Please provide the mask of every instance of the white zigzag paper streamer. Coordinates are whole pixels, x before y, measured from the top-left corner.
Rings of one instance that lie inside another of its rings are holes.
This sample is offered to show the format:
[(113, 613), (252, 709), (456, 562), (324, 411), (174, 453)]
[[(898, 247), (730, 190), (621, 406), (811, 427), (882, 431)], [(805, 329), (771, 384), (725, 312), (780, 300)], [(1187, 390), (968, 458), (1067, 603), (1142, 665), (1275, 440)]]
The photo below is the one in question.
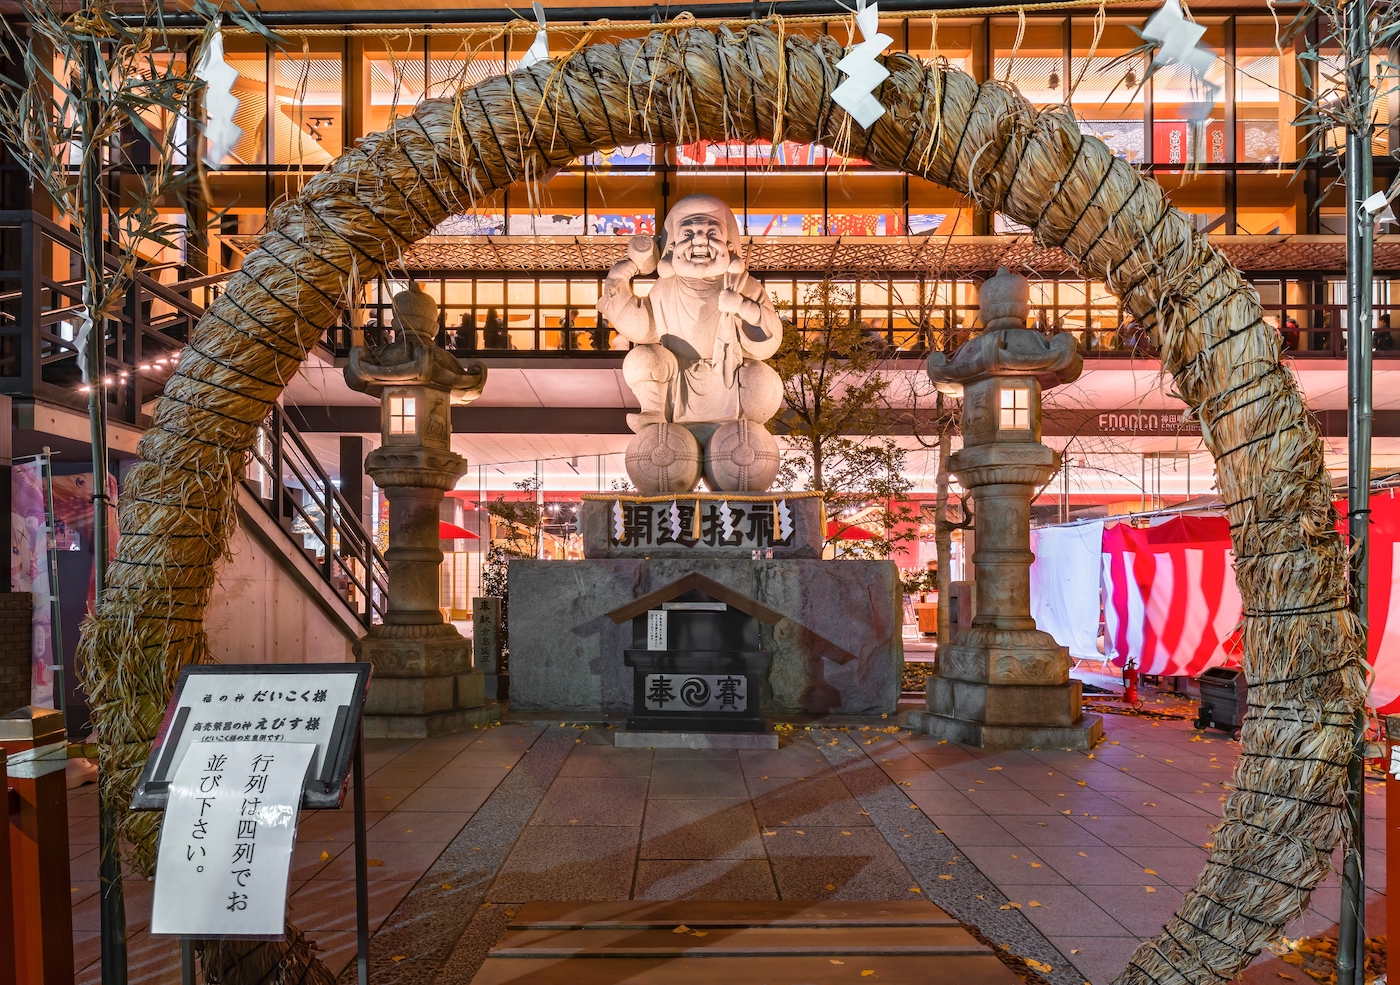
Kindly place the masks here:
[(532, 45), (522, 57), (518, 67), (522, 69), (550, 59), (546, 27), (545, 10), (539, 2), (532, 3), (538, 27)]
[(729, 505), (727, 501), (721, 501), (720, 506), (720, 515), (722, 526), (722, 537), (726, 542), (734, 535), (735, 529)]
[(868, 129), (886, 112), (886, 108), (873, 95), (874, 91), (891, 73), (876, 60), (894, 39), (879, 32), (878, 2), (866, 4), (864, 0), (857, 0), (855, 19), (863, 40), (854, 46), (835, 66), (848, 77), (832, 91), (832, 99), (841, 106), (864, 128)]
[(74, 346), (77, 352), (82, 382), (86, 384), (91, 384), (88, 359), (86, 354), (87, 348), (90, 343), (93, 323), (85, 306), (74, 313)]
[(778, 502), (776, 513), (778, 524), (778, 540), (786, 541), (792, 535), (793, 531), (792, 513), (784, 498)]
[(669, 521), (671, 529), (671, 535), (673, 540), (680, 541), (682, 532), (681, 517), (678, 502), (674, 500), (670, 503), (669, 514)]
[(1166, 0), (1162, 8), (1153, 14), (1141, 32), (1141, 36), (1148, 40), (1156, 42), (1159, 47), (1152, 63), (1152, 70), (1165, 65), (1184, 64), (1199, 78), (1203, 78), (1214, 63), (1217, 56), (1196, 46), (1207, 29), (1187, 19), (1178, 0)]
[(614, 540), (621, 542), (625, 534), (625, 528), (624, 513), (620, 500), (615, 500), (613, 506), (612, 515), (614, 531)]
[(219, 168), (228, 152), (236, 145), (243, 134), (243, 129), (233, 121), (241, 101), (232, 93), (232, 86), (240, 74), (224, 59), (222, 31), (216, 31), (202, 52), (194, 75), (205, 83), (204, 102), (205, 117), (204, 132), (205, 142), (204, 161), (209, 168)]

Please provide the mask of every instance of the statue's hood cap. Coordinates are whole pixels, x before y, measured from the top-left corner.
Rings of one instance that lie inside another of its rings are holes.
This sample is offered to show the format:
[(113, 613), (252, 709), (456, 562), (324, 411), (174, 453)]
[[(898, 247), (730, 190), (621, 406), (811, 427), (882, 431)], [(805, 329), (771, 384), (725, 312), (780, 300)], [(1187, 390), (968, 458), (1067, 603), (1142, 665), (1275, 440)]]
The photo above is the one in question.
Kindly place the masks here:
[(740, 230), (733, 211), (728, 204), (716, 196), (705, 194), (694, 194), (683, 198), (676, 202), (665, 219), (664, 228), (667, 250), (678, 240), (680, 223), (685, 219), (698, 214), (718, 215), (725, 226), (727, 239), (731, 247), (738, 249), (740, 241)]

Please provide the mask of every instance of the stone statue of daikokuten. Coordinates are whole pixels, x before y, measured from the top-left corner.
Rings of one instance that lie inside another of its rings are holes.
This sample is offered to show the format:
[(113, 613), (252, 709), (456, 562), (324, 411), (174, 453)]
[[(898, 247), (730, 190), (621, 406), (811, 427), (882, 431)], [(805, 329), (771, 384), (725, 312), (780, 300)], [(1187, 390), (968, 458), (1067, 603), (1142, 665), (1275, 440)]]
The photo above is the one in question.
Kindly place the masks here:
[(349, 355), (345, 375), (347, 382), (353, 389), (378, 396), (385, 386), (415, 385), (450, 391), (452, 404), (466, 404), (480, 396), (486, 381), (487, 370), (484, 364), (474, 361), (464, 369), (454, 356), (435, 344), (438, 328), (438, 305), (414, 280), (407, 289), (394, 295), (392, 303), (396, 333), (393, 343), (373, 351), (363, 346), (354, 346)]
[[(628, 247), (628, 257), (609, 270), (597, 309), (632, 346), (624, 360), (623, 375), (641, 406), (627, 421), (637, 435), (628, 449), (628, 475), (641, 492), (685, 492), (699, 481), (702, 462), (708, 483), (714, 491), (763, 491), (774, 481), (779, 457), (776, 442), (764, 427), (783, 405), (783, 385), (778, 373), (764, 361), (777, 352), (783, 332), (779, 316), (762, 283), (749, 274), (740, 255), (740, 233), (734, 214), (724, 202), (710, 195), (692, 195), (677, 201), (664, 221), (662, 244), (647, 236), (634, 237)], [(637, 296), (632, 278), (654, 272), (659, 276), (647, 295)]]

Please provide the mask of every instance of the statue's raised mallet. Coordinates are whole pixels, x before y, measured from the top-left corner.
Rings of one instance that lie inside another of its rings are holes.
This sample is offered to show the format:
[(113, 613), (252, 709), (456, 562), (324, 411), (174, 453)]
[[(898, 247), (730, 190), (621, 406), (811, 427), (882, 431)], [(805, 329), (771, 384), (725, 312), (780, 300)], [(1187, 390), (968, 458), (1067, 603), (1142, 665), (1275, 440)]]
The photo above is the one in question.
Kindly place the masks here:
[(660, 255), (660, 251), (655, 237), (650, 235), (639, 235), (631, 238), (627, 248), (627, 254), (636, 266), (640, 275), (649, 275), (656, 270)]

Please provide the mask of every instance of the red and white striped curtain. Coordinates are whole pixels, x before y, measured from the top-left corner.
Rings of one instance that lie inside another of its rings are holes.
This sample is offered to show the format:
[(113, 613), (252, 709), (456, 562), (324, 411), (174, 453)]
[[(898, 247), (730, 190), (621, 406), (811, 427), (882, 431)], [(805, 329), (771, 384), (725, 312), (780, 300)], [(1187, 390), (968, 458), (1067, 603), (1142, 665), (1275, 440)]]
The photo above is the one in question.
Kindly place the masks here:
[(1224, 517), (1178, 517), (1144, 529), (1122, 524), (1106, 527), (1103, 534), (1102, 573), (1105, 653), (1120, 667), (1131, 659), (1143, 674), (1194, 676), (1214, 666), (1239, 666), (1239, 643), (1236, 629), (1241, 613), (1241, 600), (1235, 583), (1228, 522)]

